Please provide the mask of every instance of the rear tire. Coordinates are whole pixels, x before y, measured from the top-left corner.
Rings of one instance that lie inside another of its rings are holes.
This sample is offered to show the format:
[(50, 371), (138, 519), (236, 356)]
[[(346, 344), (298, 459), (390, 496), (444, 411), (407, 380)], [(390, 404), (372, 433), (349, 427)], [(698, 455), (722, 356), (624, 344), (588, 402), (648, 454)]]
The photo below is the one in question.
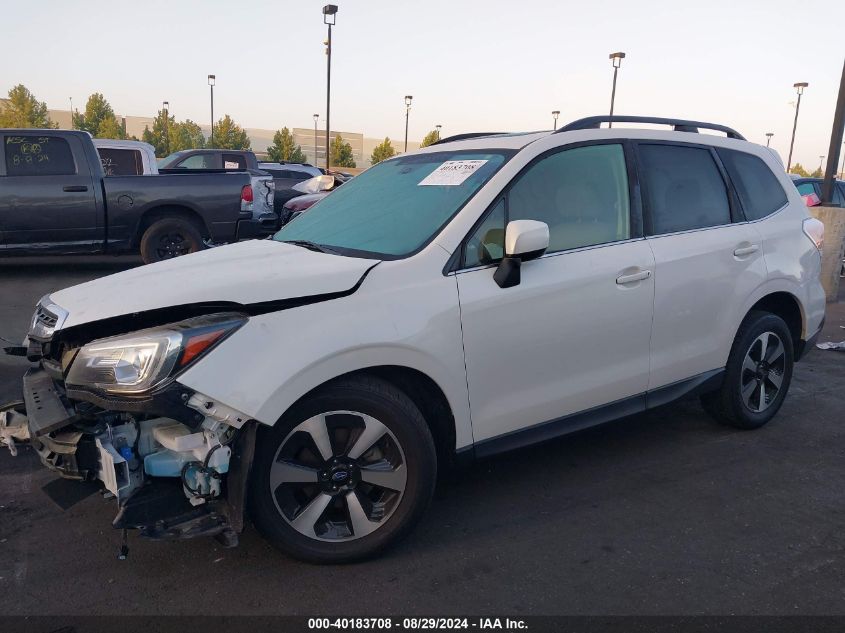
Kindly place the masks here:
[(368, 558), (398, 541), (416, 525), (432, 498), (437, 472), (435, 447), (429, 428), (416, 406), (404, 393), (381, 379), (361, 376), (336, 380), (292, 407), (274, 427), (260, 429), (250, 483), (250, 509), (256, 528), (276, 547), (294, 558), (315, 563), (346, 563)]
[(140, 253), (145, 264), (152, 263), (195, 252), (204, 248), (201, 232), (195, 224), (186, 218), (170, 217), (154, 221), (144, 232), (140, 244)]
[(741, 429), (756, 429), (768, 423), (778, 412), (787, 394), (791, 381), (794, 363), (794, 348), (789, 328), (781, 318), (768, 312), (752, 311), (743, 322), (735, 338), (726, 367), (724, 381), (719, 390), (701, 396), (702, 405), (711, 416), (722, 423)]

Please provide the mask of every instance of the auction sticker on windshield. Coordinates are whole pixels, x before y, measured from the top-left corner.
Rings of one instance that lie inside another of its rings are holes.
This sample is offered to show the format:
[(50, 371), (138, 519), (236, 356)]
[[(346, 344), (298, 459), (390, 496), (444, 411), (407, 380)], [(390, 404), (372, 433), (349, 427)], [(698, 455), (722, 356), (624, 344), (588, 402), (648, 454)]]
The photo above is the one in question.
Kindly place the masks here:
[(418, 186), (432, 186), (436, 185), (447, 186), (454, 186), (462, 184), (462, 183), (489, 160), (457, 160), (447, 161), (440, 165), (428, 176), (418, 183)]

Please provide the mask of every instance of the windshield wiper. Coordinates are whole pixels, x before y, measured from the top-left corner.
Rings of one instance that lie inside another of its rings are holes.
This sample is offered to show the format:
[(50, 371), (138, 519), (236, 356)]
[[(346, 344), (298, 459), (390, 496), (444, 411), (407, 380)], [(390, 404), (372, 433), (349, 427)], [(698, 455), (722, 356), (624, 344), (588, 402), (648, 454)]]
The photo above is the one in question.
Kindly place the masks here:
[(292, 244), (293, 245), (298, 246), (317, 252), (332, 254), (337, 254), (336, 252), (323, 245), (307, 240), (282, 240), (282, 243)]

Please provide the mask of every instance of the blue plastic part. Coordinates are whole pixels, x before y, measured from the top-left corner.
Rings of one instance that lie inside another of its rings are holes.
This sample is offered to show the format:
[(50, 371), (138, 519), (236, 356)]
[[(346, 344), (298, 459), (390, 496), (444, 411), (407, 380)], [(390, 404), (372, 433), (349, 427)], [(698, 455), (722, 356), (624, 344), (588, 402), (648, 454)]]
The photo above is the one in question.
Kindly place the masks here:
[(131, 447), (127, 446), (123, 446), (119, 448), (119, 453), (126, 461), (130, 461), (133, 457), (133, 452)]

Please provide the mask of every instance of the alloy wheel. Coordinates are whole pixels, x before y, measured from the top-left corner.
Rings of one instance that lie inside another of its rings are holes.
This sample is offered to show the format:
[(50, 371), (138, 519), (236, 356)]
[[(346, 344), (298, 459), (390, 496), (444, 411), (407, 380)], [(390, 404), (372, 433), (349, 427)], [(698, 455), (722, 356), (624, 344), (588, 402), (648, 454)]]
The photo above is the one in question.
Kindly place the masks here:
[(741, 370), (740, 387), (742, 400), (748, 409), (759, 414), (774, 403), (780, 391), (782, 385), (786, 364), (785, 348), (779, 336), (772, 332), (763, 332), (752, 343), (745, 356)]
[(395, 435), (383, 424), (371, 416), (355, 411), (334, 411), (314, 416), (297, 425), (280, 444), (270, 467), (270, 492), (277, 510), (288, 523), (301, 534), (313, 539), (336, 542), (362, 538), (386, 523), (401, 502), (407, 483), (407, 470), (404, 452)]
[(189, 241), (180, 233), (166, 233), (160, 237), (156, 251), (160, 259), (167, 259), (184, 255), (189, 254), (191, 246)]

